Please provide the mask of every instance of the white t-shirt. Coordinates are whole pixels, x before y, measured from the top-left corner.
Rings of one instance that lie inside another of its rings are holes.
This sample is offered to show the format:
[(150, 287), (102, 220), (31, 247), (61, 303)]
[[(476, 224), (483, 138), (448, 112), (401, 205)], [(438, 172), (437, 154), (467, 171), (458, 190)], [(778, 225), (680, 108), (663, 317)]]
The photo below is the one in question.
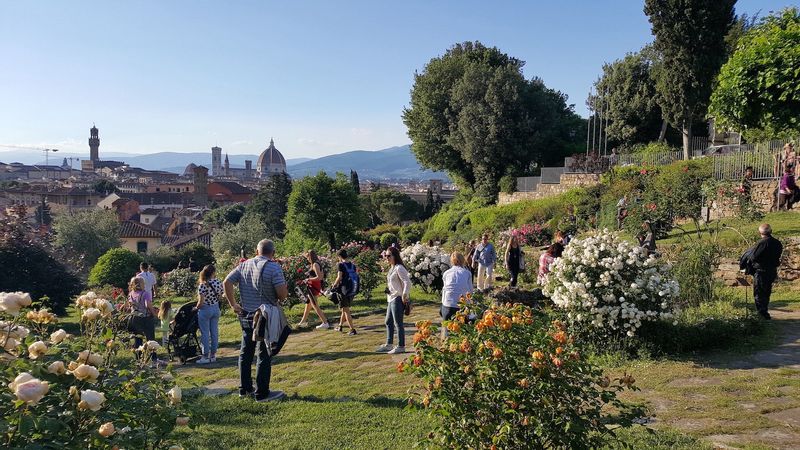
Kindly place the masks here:
[(147, 271), (148, 272), (141, 272), (136, 275), (144, 280), (145, 287), (144, 291), (152, 293), (154, 287), (156, 283), (156, 278), (151, 272)]

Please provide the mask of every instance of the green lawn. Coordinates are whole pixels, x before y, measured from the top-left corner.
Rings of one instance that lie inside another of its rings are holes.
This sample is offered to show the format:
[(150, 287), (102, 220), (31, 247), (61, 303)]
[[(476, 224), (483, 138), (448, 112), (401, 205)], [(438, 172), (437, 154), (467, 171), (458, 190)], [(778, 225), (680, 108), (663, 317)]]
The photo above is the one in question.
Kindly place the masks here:
[[(800, 237), (800, 215), (796, 212), (783, 212), (767, 213), (761, 220), (753, 222), (738, 218), (730, 218), (714, 221), (707, 225), (702, 225), (699, 231), (706, 231), (720, 227), (719, 240), (720, 244), (728, 248), (741, 249), (753, 244), (759, 239), (758, 228), (761, 223), (769, 223), (773, 229), (773, 236), (780, 240), (790, 237)], [(680, 227), (673, 229), (667, 238), (658, 241), (658, 244), (664, 244), (677, 243), (697, 233), (694, 223), (687, 223)], [(708, 234), (704, 233), (703, 239), (709, 239)]]

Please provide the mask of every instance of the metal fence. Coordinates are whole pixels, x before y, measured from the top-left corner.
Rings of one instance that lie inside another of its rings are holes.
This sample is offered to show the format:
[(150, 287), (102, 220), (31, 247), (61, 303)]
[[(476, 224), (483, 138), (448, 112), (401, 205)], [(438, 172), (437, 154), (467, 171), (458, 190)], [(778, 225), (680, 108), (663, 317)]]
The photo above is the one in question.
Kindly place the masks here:
[(612, 155), (612, 158), (617, 160), (615, 165), (627, 166), (628, 165), (666, 165), (679, 160), (683, 159), (683, 150), (677, 150), (675, 151), (671, 151), (651, 153), (638, 153), (622, 154), (616, 155), (616, 159)]
[(541, 179), (540, 183), (547, 184), (556, 184), (560, 183), (560, 178), (562, 174), (566, 172), (566, 167), (543, 167), (541, 170)]
[(753, 167), (753, 179), (768, 179), (780, 176), (780, 151), (745, 151), (738, 151), (712, 156), (713, 162), (713, 175), (716, 180), (738, 180), (743, 179), (745, 168)]
[(517, 177), (517, 192), (532, 192), (537, 190), (537, 186), (541, 183), (541, 177), (536, 177), (532, 176), (530, 177)]

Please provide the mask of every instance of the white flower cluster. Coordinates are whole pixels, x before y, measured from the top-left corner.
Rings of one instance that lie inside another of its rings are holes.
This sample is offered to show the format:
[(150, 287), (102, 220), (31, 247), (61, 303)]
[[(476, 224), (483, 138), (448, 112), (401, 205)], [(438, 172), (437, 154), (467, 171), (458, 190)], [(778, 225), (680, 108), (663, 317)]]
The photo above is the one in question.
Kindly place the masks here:
[(82, 319), (84, 320), (91, 321), (95, 320), (101, 316), (108, 317), (113, 313), (115, 309), (112, 303), (108, 300), (97, 296), (93, 291), (90, 291), (78, 297), (75, 302), (77, 307), (83, 310)]
[(573, 322), (587, 322), (596, 327), (623, 332), (632, 337), (644, 321), (674, 320), (673, 304), (679, 293), (679, 285), (670, 275), (670, 266), (652, 256), (648, 257), (642, 248), (620, 238), (618, 234), (604, 230), (582, 239), (573, 239), (565, 249), (563, 255), (554, 262), (543, 292), (550, 297), (556, 306), (568, 311), (568, 319)]
[(425, 290), (436, 289), (441, 289), (442, 283), (442, 276), (445, 271), (450, 268), (449, 261), (449, 255), (437, 246), (431, 247), (418, 243), (412, 246), (404, 248), (401, 252), (401, 257), (408, 270), (412, 283), (421, 287)]

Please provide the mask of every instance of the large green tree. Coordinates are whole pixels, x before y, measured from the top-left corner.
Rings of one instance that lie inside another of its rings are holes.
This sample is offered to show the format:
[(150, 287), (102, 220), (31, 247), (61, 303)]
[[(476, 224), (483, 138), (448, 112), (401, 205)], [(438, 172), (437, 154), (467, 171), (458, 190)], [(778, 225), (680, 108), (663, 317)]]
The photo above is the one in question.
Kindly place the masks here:
[(742, 132), (745, 137), (752, 140), (782, 137), (794, 137), (800, 134), (800, 38), (800, 16), (796, 8), (787, 8), (781, 12), (767, 17), (741, 37), (736, 50), (720, 71), (717, 86), (712, 96), (709, 112), (720, 126), (729, 127)]
[(234, 204), (213, 209), (206, 214), (203, 219), (205, 224), (215, 225), (219, 227), (223, 227), (229, 225), (234, 225), (238, 223), (246, 212), (246, 208), (244, 204)]
[(324, 239), (331, 248), (337, 248), (342, 243), (355, 237), (357, 231), (363, 228), (366, 223), (366, 217), (362, 209), (358, 196), (354, 191), (352, 185), (347, 177), (339, 172), (334, 179), (330, 177), (323, 172), (313, 176), (309, 176), (296, 181), (288, 202), (287, 227), (289, 232), (310, 240)]
[(380, 188), (363, 197), (361, 202), (370, 220), (372, 227), (385, 223), (398, 224), (402, 221), (418, 219), (422, 213), (422, 209), (421, 205), (412, 199), (408, 194), (391, 189), (385, 188)]
[(460, 184), (475, 188), (482, 196), (493, 197), (497, 193), (499, 180), (504, 174), (520, 175), (528, 171), (533, 163), (544, 163), (549, 158), (557, 160), (577, 148), (581, 140), (581, 120), (566, 103), (566, 96), (545, 86), (540, 79), (526, 80), (521, 72), (524, 62), (478, 42), (465, 42), (452, 47), (442, 56), (433, 58), (420, 73), (416, 73), (409, 107), (404, 109), (403, 118), (412, 142), (412, 149), (422, 166), (435, 170), (445, 170)]
[(735, 19), (734, 10), (735, 0), (645, 0), (644, 12), (648, 15), (655, 38), (654, 47), (661, 54), (663, 63), (659, 65), (655, 75), (658, 101), (665, 118), (673, 127), (682, 130), (684, 157), (688, 159), (694, 121), (705, 118), (714, 80), (726, 57), (726, 37)]
[(283, 237), (286, 230), (286, 224), (287, 204), (292, 188), (292, 181), (290, 176), (285, 173), (277, 173), (270, 176), (258, 192), (253, 198), (247, 209), (247, 214), (254, 214), (263, 222), (267, 232), (270, 237)]
[(97, 262), (98, 258), (109, 250), (120, 245), (120, 225), (116, 214), (111, 210), (92, 209), (90, 210), (58, 215), (54, 220), (53, 227), (55, 234), (55, 246), (65, 251), (68, 256), (74, 258), (79, 266), (86, 267), (91, 267)]

